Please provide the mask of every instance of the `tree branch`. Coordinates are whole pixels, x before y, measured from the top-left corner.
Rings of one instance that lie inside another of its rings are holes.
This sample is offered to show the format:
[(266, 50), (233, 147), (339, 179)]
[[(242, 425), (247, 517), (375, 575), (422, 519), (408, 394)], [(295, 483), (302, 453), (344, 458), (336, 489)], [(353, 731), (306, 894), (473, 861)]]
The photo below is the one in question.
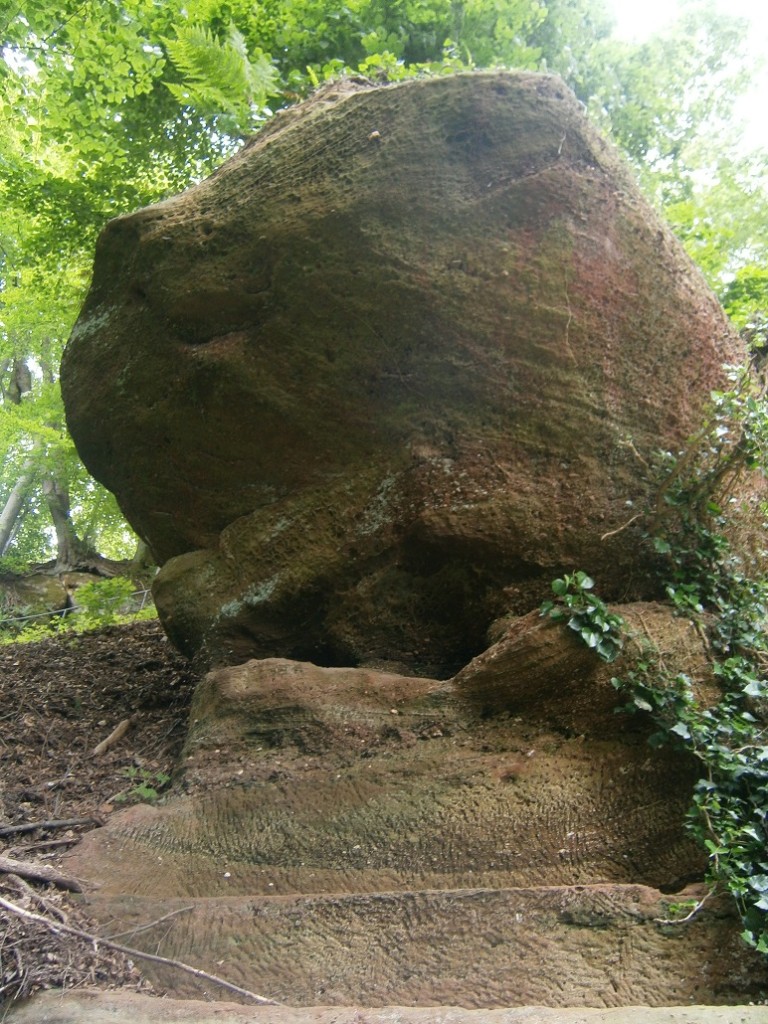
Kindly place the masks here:
[(107, 737), (98, 744), (91, 753), (91, 756), (98, 756), (106, 752), (112, 746), (118, 742), (128, 732), (138, 719), (138, 715), (133, 715), (127, 719), (122, 720)]
[(58, 820), (49, 820), (38, 822), (32, 822), (11, 826), (6, 826), (0, 827), (0, 837), (4, 837), (20, 833), (38, 830), (44, 830), (48, 831), (56, 829), (67, 828), (80, 825), (91, 824), (102, 825), (102, 820), (92, 817), (82, 817), (80, 818)]
[(74, 892), (83, 892), (82, 887), (76, 879), (62, 874), (50, 866), (11, 859), (0, 855), (0, 873), (15, 874), (22, 877), (51, 883), (63, 889)]
[(96, 935), (60, 922), (55, 922), (41, 915), (28, 911), (0, 896), (0, 907), (22, 918), (42, 925), (55, 934), (67, 934), (87, 942), (97, 949), (99, 944), (107, 948), (134, 958), (138, 958), (176, 968), (197, 978), (217, 985), (233, 993), (247, 998), (260, 1005), (283, 1005), (278, 1002), (235, 985), (219, 977), (179, 961), (148, 953), (101, 938)]

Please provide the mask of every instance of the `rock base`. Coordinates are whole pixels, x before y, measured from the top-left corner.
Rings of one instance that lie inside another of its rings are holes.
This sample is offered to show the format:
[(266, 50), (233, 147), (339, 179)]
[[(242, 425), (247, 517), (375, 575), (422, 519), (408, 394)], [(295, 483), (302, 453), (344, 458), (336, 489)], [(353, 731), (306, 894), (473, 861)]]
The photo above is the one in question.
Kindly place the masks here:
[(728, 1008), (703, 1006), (649, 1008), (641, 1006), (617, 1009), (553, 1009), (538, 1007), (521, 1007), (492, 1010), (471, 1010), (454, 1007), (384, 1007), (373, 1009), (355, 1007), (245, 1007), (237, 1004), (159, 999), (124, 993), (78, 991), (41, 993), (9, 1013), (5, 1019), (16, 1024), (225, 1024), (378, 1024), (768, 1024), (768, 1007), (745, 1006)]

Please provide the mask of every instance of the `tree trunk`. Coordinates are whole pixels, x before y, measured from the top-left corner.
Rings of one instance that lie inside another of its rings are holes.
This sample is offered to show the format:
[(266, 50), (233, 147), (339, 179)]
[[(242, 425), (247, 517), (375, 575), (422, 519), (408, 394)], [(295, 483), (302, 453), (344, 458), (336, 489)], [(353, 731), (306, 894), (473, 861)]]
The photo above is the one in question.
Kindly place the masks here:
[(16, 524), (36, 475), (35, 470), (35, 460), (30, 456), (23, 465), (21, 472), (9, 494), (0, 515), (0, 556), (5, 554), (13, 538)]
[(149, 545), (143, 540), (140, 537), (137, 542), (137, 546), (131, 561), (131, 565), (137, 568), (143, 569), (147, 569), (155, 565), (155, 560)]
[[(19, 475), (7, 498), (0, 516), (0, 556), (5, 554), (13, 539), (17, 523), (25, 502), (36, 476), (34, 453), (26, 459)], [(21, 396), (31, 389), (31, 375), (27, 361), (14, 356), (12, 361), (6, 358), (0, 364), (0, 390), (4, 399), (18, 406), (21, 402)], [(6, 382), (4, 378), (9, 367), (13, 367), (10, 381)], [(34, 442), (33, 451), (39, 446)]]
[(56, 571), (79, 568), (85, 568), (91, 565), (98, 557), (90, 547), (77, 536), (71, 520), (70, 500), (67, 488), (53, 477), (47, 477), (43, 482), (42, 489), (56, 532), (57, 546)]

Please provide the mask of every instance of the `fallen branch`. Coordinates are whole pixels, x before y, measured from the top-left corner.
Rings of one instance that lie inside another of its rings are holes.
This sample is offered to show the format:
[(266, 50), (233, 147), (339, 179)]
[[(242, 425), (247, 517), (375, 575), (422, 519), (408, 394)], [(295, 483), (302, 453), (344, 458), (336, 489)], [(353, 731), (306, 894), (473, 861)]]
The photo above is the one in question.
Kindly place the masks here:
[(179, 961), (148, 953), (101, 938), (96, 935), (60, 922), (54, 922), (43, 916), (26, 910), (0, 896), (0, 906), (23, 919), (43, 925), (55, 934), (67, 934), (88, 942), (96, 950), (99, 944), (107, 948), (134, 958), (138, 958), (176, 968), (197, 978), (217, 985), (232, 993), (245, 997), (260, 1005), (283, 1005), (276, 1001), (242, 988), (214, 975)]
[(4, 837), (15, 834), (38, 830), (46, 830), (48, 831), (88, 824), (102, 824), (101, 820), (93, 817), (78, 818), (63, 820), (51, 820), (39, 822), (26, 823), (12, 826), (4, 826), (0, 827), (0, 837)]
[(61, 909), (30, 886), (24, 879), (17, 875), (13, 874), (7, 874), (6, 878), (21, 895), (26, 897), (47, 913), (55, 917), (60, 921), (67, 923), (67, 917)]
[(602, 541), (621, 532), (630, 526), (630, 525), (644, 514), (641, 512), (634, 515), (625, 523), (621, 526), (613, 530), (607, 532), (600, 536), (600, 540)]
[(151, 929), (171, 918), (183, 913), (191, 911), (194, 906), (186, 906), (170, 912), (157, 919), (150, 922), (144, 925), (138, 926), (121, 933), (116, 933), (108, 937), (110, 941), (129, 935), (134, 935)]
[(134, 715), (129, 718), (121, 721), (110, 734), (93, 749), (91, 756), (99, 756), (105, 752), (122, 738), (136, 722), (138, 716)]
[(52, 883), (58, 887), (73, 892), (83, 892), (82, 886), (76, 879), (62, 874), (50, 866), (28, 862), (20, 861), (0, 856), (0, 872), (8, 874), (15, 874), (25, 878)]
[(80, 842), (82, 837), (78, 836), (56, 840), (50, 840), (37, 843), (27, 844), (10, 847), (6, 852), (7, 857), (15, 858), (22, 854), (38, 850), (48, 850), (65, 846), (73, 845)]

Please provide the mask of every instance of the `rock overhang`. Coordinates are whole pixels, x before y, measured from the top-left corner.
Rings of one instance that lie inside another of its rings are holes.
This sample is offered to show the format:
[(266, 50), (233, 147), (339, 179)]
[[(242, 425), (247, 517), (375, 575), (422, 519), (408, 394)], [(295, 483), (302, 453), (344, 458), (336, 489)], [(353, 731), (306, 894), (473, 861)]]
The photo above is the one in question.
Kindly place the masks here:
[(634, 530), (616, 531), (648, 500), (650, 485), (634, 453), (681, 444), (739, 346), (713, 296), (668, 230), (644, 202), (619, 158), (590, 127), (573, 95), (553, 76), (493, 72), (367, 88), (342, 83), (278, 117), (209, 179), (179, 196), (110, 224), (99, 242), (93, 286), (65, 356), (62, 380), (70, 428), (88, 468), (116, 493), (127, 517), (163, 562), (157, 602), (172, 637), (190, 652), (207, 645), (216, 661), (256, 654), (308, 657), (340, 665), (385, 658), (445, 674), (482, 649), (485, 627), (510, 604), (520, 613), (536, 602), (546, 577), (585, 564), (609, 596), (648, 597)]

